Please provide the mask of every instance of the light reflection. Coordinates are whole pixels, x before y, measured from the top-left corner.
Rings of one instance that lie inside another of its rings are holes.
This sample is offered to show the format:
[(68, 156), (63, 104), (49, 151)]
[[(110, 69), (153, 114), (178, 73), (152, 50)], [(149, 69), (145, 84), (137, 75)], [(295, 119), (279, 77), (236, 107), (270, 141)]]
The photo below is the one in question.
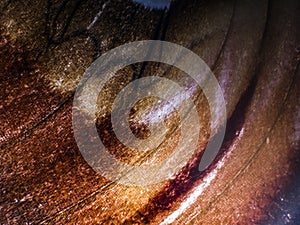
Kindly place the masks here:
[(171, 1), (172, 0), (134, 0), (132, 1), (137, 2), (142, 4), (147, 7), (154, 8), (162, 9), (165, 8), (169, 8)]

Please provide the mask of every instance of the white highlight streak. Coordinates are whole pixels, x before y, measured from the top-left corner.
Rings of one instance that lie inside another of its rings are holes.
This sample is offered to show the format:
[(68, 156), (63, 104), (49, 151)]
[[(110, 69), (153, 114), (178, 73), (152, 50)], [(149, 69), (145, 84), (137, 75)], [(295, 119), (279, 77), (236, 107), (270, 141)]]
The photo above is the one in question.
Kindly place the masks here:
[(87, 28), (87, 30), (90, 30), (92, 27), (97, 21), (101, 15), (106, 6), (106, 3), (104, 3), (101, 10), (100, 10), (94, 18), (93, 20)]
[(196, 200), (209, 185), (214, 178), (216, 177), (218, 169), (223, 166), (224, 162), (222, 160), (215, 169), (207, 176), (203, 179), (203, 183), (201, 183), (185, 201), (181, 203), (180, 207), (165, 219), (160, 225), (165, 225), (170, 224), (175, 221), (176, 218), (181, 214), (192, 204), (196, 201)]
[[(167, 217), (164, 221), (159, 224), (162, 225), (167, 225), (173, 223), (175, 220), (177, 218), (188, 208), (191, 206), (209, 185), (216, 176), (218, 172), (219, 169), (223, 167), (226, 158), (228, 158), (235, 146), (235, 144), (233, 144), (230, 150), (225, 155), (217, 164), (216, 168), (215, 168), (203, 179), (203, 183), (200, 184), (185, 201), (181, 203), (180, 207)], [(239, 134), (238, 139), (240, 139), (244, 132), (244, 128), (242, 128)]]

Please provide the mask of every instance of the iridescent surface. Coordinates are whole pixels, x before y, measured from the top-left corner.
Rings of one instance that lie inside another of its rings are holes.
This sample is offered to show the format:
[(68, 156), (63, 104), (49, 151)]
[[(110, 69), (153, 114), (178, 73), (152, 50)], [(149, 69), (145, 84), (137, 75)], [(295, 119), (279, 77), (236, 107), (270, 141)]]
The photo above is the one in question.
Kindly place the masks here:
[[(296, 0), (281, 1), (277, 0), (200, 1), (196, 0), (172, 1), (168, 10), (157, 7), (148, 7), (130, 0), (93, 1), (67, 0), (62, 1), (44, 0), (11, 1), (5, 0), (0, 2), (0, 174), (0, 224), (169, 224), (223, 224), (297, 224), (299, 204), (299, 178), (300, 76), (299, 71), (300, 47), (300, 2)], [(121, 89), (136, 78), (152, 75), (164, 76), (185, 87), (199, 112), (201, 132), (197, 150), (185, 167), (168, 180), (155, 185), (142, 187), (130, 187), (111, 182), (93, 171), (81, 156), (75, 141), (72, 128), (72, 101), (75, 89), (85, 69), (99, 56), (105, 52), (127, 42), (146, 39), (162, 39), (185, 46), (200, 56), (210, 67), (218, 79), (226, 100), (228, 129), (220, 154), (210, 168), (203, 173), (199, 173), (198, 166), (209, 135), (210, 115), (207, 100), (198, 86), (180, 70), (153, 63), (142, 63), (123, 68), (107, 85), (98, 96), (97, 128), (100, 136), (113, 156), (125, 163), (154, 163), (168, 156), (176, 146), (180, 135), (178, 112), (164, 103), (153, 108), (153, 99), (145, 99), (134, 106), (131, 117), (131, 127), (138, 137), (147, 137), (147, 123), (154, 123), (160, 120), (159, 113), (163, 108), (168, 129), (167, 137), (161, 148), (143, 155), (125, 147), (115, 137), (111, 128), (110, 111), (113, 100)], [(142, 126), (138, 121), (141, 115), (145, 115)], [(157, 1), (142, 1), (146, 4)]]
[(142, 4), (146, 6), (146, 7), (155, 8), (168, 8), (170, 6), (171, 0), (134, 0), (134, 1)]

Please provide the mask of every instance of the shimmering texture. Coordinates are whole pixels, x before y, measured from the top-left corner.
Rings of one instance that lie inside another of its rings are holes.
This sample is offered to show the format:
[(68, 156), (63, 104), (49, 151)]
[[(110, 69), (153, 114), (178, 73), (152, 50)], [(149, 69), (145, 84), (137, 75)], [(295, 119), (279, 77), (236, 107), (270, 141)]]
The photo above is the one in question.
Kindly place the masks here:
[[(196, 0), (172, 1), (168, 10), (146, 7), (131, 0), (91, 1), (44, 1), (29, 0), (20, 2), (4, 0), (0, 2), (0, 119), (1, 123), (0, 146), (0, 224), (169, 224), (296, 224), (299, 220), (299, 139), (300, 84), (299, 75), (300, 2), (296, 0), (281, 1), (277, 0), (200, 1)], [(163, 76), (185, 87), (200, 113), (201, 135), (194, 155), (183, 169), (167, 181), (147, 187), (129, 187), (114, 183), (95, 173), (82, 158), (75, 142), (71, 125), (72, 99), (76, 86), (83, 72), (94, 59), (108, 50), (127, 42), (145, 39), (161, 39), (183, 45), (198, 54), (211, 68), (219, 81), (226, 98), (228, 127), (222, 149), (214, 164), (203, 173), (199, 173), (198, 166), (209, 136), (210, 114), (207, 100), (198, 86), (181, 71), (166, 66), (153, 63), (140, 63), (123, 69), (108, 83), (98, 98), (97, 124), (99, 135), (107, 145), (110, 153), (123, 162), (134, 164), (135, 160), (141, 157), (144, 162), (154, 163), (169, 155), (177, 145), (180, 134), (177, 111), (163, 104), (152, 108), (152, 101), (146, 99), (136, 104), (132, 111), (131, 119), (132, 129), (142, 136), (147, 134), (147, 126), (141, 126), (135, 118), (148, 110), (153, 123), (162, 108), (170, 114), (166, 121), (169, 129), (166, 140), (159, 150), (143, 155), (124, 147), (113, 135), (109, 116), (112, 102), (119, 91), (135, 78), (152, 75)]]
[(142, 4), (147, 7), (154, 8), (163, 8), (161, 9), (167, 8), (169, 7), (172, 0), (134, 0), (134, 1)]

